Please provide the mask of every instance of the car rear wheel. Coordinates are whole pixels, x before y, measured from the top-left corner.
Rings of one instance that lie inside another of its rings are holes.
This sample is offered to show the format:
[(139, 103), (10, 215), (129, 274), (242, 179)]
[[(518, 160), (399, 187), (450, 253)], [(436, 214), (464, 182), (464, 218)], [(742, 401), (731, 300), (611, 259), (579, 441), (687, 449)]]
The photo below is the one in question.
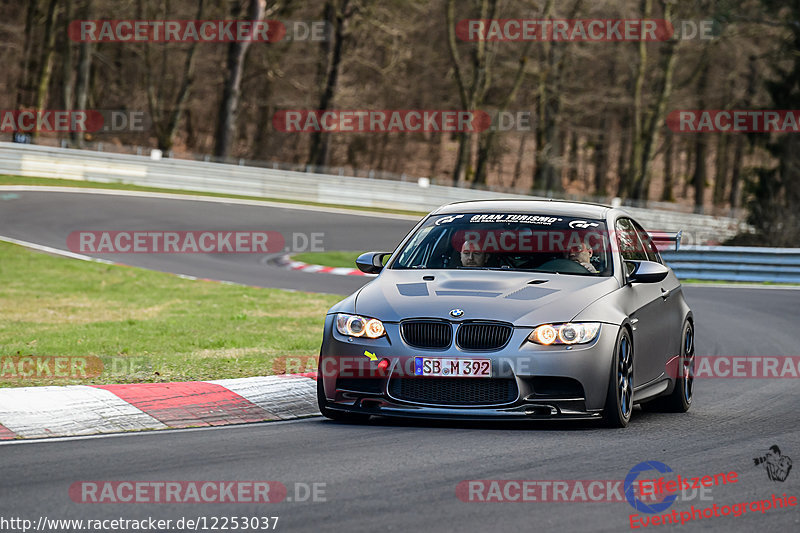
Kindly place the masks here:
[(325, 395), (322, 376), (318, 372), (317, 381), (317, 397), (319, 410), (324, 417), (338, 421), (352, 422), (354, 423), (367, 422), (371, 416), (358, 413), (350, 413), (332, 410), (327, 407), (328, 402)]
[(691, 406), (693, 397), (693, 385), (695, 369), (695, 354), (693, 325), (687, 321), (684, 325), (681, 340), (681, 352), (679, 360), (678, 373), (673, 391), (670, 395), (657, 399), (642, 405), (643, 409), (653, 412), (687, 412)]
[(612, 364), (606, 401), (603, 414), (603, 419), (606, 426), (617, 428), (627, 427), (630, 420), (633, 407), (633, 346), (628, 328), (622, 327), (619, 333)]

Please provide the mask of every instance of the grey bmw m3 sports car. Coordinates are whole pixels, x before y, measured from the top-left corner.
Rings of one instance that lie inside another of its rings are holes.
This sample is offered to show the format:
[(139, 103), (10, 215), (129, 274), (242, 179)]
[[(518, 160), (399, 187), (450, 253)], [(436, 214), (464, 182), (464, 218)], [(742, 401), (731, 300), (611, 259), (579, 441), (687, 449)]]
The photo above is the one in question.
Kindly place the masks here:
[(694, 369), (694, 320), (676, 276), (663, 262), (656, 242), (679, 242), (680, 234), (648, 233), (623, 210), (600, 205), (558, 201), (496, 200), (453, 203), (439, 208), (420, 221), (393, 252), (369, 252), (357, 259), (359, 269), (378, 276), (352, 295), (332, 307), (327, 314), (318, 369), (318, 402), (322, 415), (338, 420), (365, 420), (373, 415), (448, 419), (602, 419), (609, 427), (627, 427), (635, 403), (649, 410), (684, 412), (691, 406)]

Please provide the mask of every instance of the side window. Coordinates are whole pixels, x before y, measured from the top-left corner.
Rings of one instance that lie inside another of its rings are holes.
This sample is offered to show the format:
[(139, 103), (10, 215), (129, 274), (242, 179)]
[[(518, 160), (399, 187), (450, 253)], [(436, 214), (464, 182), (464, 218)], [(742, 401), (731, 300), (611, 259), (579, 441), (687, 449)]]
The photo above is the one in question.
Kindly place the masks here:
[[(621, 257), (623, 261), (640, 260), (648, 260), (647, 254), (630, 220), (625, 218), (619, 218), (616, 223), (617, 244), (618, 244)], [(626, 272), (630, 275), (630, 267), (626, 267)]]
[(633, 222), (640, 240), (643, 245), (648, 258), (648, 260), (663, 264), (663, 262), (658, 251), (658, 250), (649, 234), (637, 223)]

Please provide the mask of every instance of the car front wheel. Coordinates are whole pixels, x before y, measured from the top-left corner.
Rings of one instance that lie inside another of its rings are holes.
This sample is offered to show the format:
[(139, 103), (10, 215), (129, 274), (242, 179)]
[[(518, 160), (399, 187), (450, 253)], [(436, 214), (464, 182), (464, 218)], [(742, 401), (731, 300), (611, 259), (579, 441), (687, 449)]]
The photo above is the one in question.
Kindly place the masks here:
[(627, 427), (630, 420), (633, 407), (633, 360), (634, 352), (630, 334), (626, 327), (621, 327), (616, 344), (609, 381), (607, 396), (604, 409), (603, 418), (605, 425), (609, 427), (620, 428)]

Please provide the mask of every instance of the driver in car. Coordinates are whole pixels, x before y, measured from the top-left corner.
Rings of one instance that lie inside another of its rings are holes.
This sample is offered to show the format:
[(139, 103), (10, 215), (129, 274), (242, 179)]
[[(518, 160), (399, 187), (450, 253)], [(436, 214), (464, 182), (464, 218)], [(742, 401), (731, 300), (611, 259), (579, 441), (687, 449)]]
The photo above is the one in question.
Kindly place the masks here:
[(570, 248), (567, 254), (568, 259), (576, 262), (582, 266), (591, 273), (598, 273), (597, 269), (591, 264), (592, 248), (585, 243)]
[(460, 257), (461, 265), (465, 267), (482, 267), (485, 265), (488, 258), (488, 254), (482, 251), (480, 247), (477, 243), (470, 241), (465, 241), (461, 248)]

